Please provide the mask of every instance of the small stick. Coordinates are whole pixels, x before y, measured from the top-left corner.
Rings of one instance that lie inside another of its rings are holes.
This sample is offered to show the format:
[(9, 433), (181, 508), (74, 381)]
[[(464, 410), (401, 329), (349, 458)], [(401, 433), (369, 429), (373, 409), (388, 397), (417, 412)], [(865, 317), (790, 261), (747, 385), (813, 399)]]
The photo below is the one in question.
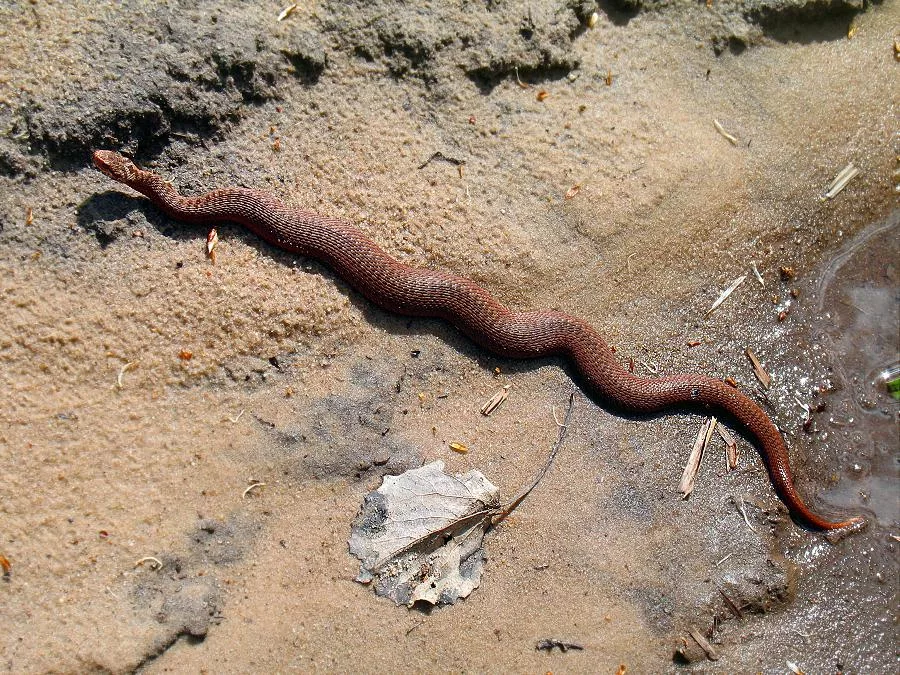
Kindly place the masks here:
[(764, 389), (769, 390), (771, 383), (771, 377), (763, 367), (753, 351), (749, 348), (745, 348), (745, 354), (750, 361), (754, 370), (754, 373), (764, 388)]
[(736, 137), (725, 131), (719, 121), (714, 119), (713, 122), (716, 129), (720, 134), (734, 146), (738, 145), (738, 140)]
[(279, 14), (276, 21), (280, 22), (287, 18), (291, 14), (296, 10), (298, 4), (294, 3), (284, 8)]
[(743, 618), (743, 614), (741, 610), (727, 594), (720, 588), (718, 590), (721, 595), (732, 612), (736, 618), (741, 619)]
[(743, 497), (738, 497), (736, 505), (745, 522), (748, 527), (752, 532), (756, 533), (755, 528), (751, 524), (747, 515), (744, 503)]
[(531, 88), (530, 87), (530, 85), (526, 83), (522, 82), (522, 81), (519, 76), (518, 67), (514, 68), (516, 80), (520, 88), (525, 89)]
[(751, 268), (753, 272), (755, 277), (762, 287), (764, 287), (765, 283), (756, 265), (754, 260), (751, 264)]
[(732, 552), (716, 563), (715, 564), (716, 567), (723, 563), (729, 559), (734, 556), (734, 553)]
[(829, 185), (822, 199), (832, 199), (838, 195), (855, 176), (859, 174), (859, 169), (851, 162), (844, 167), (837, 175)]
[(125, 373), (132, 369), (136, 366), (136, 362), (129, 362), (124, 364), (120, 370), (117, 377), (117, 387), (121, 390), (124, 386), (123, 381), (123, 377)]
[(496, 526), (512, 512), (528, 495), (542, 479), (552, 464), (564, 440), (574, 405), (575, 397), (574, 392), (570, 398), (565, 418), (562, 424), (556, 420), (559, 427), (559, 432), (557, 440), (546, 462), (532, 483), (511, 501), (499, 506), (488, 507), (461, 517), (432, 532), (427, 533), (405, 545), (397, 551), (391, 553), (383, 560), (379, 560), (371, 567), (370, 572), (375, 574), (381, 571), (388, 563), (425, 542), (453, 532), (468, 524), (473, 523), (470, 529), (480, 526), (484, 521), (488, 521), (490, 525)]
[(704, 449), (708, 443), (717, 423), (716, 417), (712, 417), (707, 422), (699, 431), (696, 440), (684, 469), (683, 474), (678, 489), (683, 494), (683, 499), (687, 499), (693, 491), (695, 478), (701, 461)]
[(459, 167), (465, 164), (465, 160), (462, 160), (446, 156), (441, 151), (437, 151), (416, 168), (422, 169), (432, 162), (437, 160), (444, 161)]
[(715, 661), (719, 659), (719, 655), (714, 648), (697, 630), (692, 627), (688, 631), (691, 636), (703, 650), (706, 654), (707, 658), (712, 661)]
[(151, 568), (155, 571), (161, 569), (164, 563), (157, 558), (152, 556), (147, 556), (140, 559), (134, 564), (134, 568), (141, 566), (146, 562), (150, 562), (155, 565)]
[(242, 495), (242, 499), (245, 499), (250, 491), (256, 488), (266, 486), (266, 483), (260, 482), (254, 482), (245, 489)]
[(481, 407), (480, 411), (482, 415), (489, 416), (507, 399), (509, 390), (512, 386), (507, 384), (502, 387), (502, 389), (497, 392)]
[(737, 279), (724, 291), (722, 293), (707, 312), (705, 317), (709, 317), (731, 294), (738, 287), (746, 280), (746, 274)]
[(207, 235), (206, 250), (207, 256), (214, 265), (216, 262), (216, 250), (219, 240), (218, 234), (216, 228), (212, 228)]
[(535, 650), (543, 650), (549, 652), (553, 650), (553, 648), (559, 648), (563, 653), (570, 649), (580, 651), (584, 649), (582, 645), (567, 642), (553, 638), (544, 638), (537, 642), (535, 646)]
[(556, 417), (555, 406), (553, 410), (553, 415), (559, 429), (557, 440), (549, 455), (547, 460), (530, 485), (519, 493), (516, 497), (506, 504), (499, 507), (492, 516), (492, 524), (497, 525), (511, 513), (533, 490), (543, 478), (552, 465), (558, 452), (561, 447), (566, 435), (574, 407), (575, 394), (571, 393), (564, 420), (561, 424)]
[(738, 460), (738, 455), (736, 442), (730, 433), (720, 424), (715, 429), (726, 444), (726, 467), (728, 471), (735, 470)]

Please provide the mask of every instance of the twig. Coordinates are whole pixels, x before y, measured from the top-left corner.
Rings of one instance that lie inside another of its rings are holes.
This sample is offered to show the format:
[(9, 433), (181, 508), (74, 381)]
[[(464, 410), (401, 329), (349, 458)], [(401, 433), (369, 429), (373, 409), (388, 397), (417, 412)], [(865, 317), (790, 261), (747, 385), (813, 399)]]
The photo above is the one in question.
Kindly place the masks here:
[(558, 452), (561, 447), (566, 435), (573, 411), (575, 399), (575, 394), (571, 393), (564, 420), (561, 424), (556, 418), (555, 408), (553, 409), (554, 417), (559, 429), (557, 440), (549, 455), (547, 460), (536, 476), (532, 483), (517, 496), (506, 504), (499, 507), (491, 517), (492, 525), (496, 526), (504, 519), (528, 496), (544, 477), (552, 465)]
[(276, 21), (280, 22), (287, 18), (291, 14), (296, 10), (298, 4), (294, 3), (284, 8), (279, 14)]
[(746, 348), (745, 353), (752, 365), (754, 373), (759, 381), (766, 390), (770, 389), (771, 381), (771, 377), (763, 367), (761, 363), (754, 353), (750, 348)]
[(545, 638), (538, 641), (535, 646), (535, 649), (550, 652), (555, 648), (559, 648), (563, 653), (570, 649), (580, 651), (584, 649), (582, 645), (567, 642), (553, 638)]
[(511, 386), (510, 384), (505, 385), (497, 392), (481, 407), (480, 411), (482, 415), (489, 416), (507, 399), (509, 390)]
[(552, 464), (565, 438), (574, 405), (575, 397), (574, 392), (570, 398), (564, 421), (561, 423), (556, 419), (559, 429), (558, 438), (547, 460), (531, 484), (524, 489), (513, 499), (505, 504), (485, 508), (454, 520), (438, 529), (427, 533), (408, 543), (398, 550), (391, 553), (383, 560), (378, 561), (369, 569), (370, 573), (374, 575), (381, 571), (387, 564), (411, 550), (417, 548), (425, 542), (436, 539), (457, 530), (473, 522), (472, 528), (479, 526), (487, 520), (491, 526), (496, 526), (504, 519), (524, 500), (543, 478)]
[(520, 88), (525, 89), (531, 88), (530, 87), (530, 85), (526, 83), (522, 82), (522, 81), (519, 76), (518, 67), (515, 67), (514, 69), (516, 80)]
[(732, 552), (716, 563), (715, 564), (716, 567), (723, 563), (729, 559), (734, 556), (734, 553)]
[(256, 488), (262, 487), (266, 486), (266, 483), (260, 482), (254, 482), (245, 489), (242, 495), (242, 499), (245, 499), (250, 491)]
[(697, 474), (704, 450), (710, 439), (717, 423), (716, 417), (711, 417), (698, 433), (696, 440), (684, 469), (682, 477), (680, 481), (678, 489), (683, 494), (683, 499), (687, 499), (693, 491), (695, 479)]
[(709, 660), (714, 661), (718, 660), (719, 656), (714, 647), (694, 628), (690, 628), (688, 632), (691, 636), (703, 650)]
[(762, 287), (764, 287), (765, 283), (754, 260), (751, 264), (751, 268), (753, 272), (755, 277)]
[(716, 426), (716, 430), (725, 443), (726, 445), (726, 469), (730, 471), (735, 469), (738, 461), (738, 455), (736, 442), (730, 433), (720, 424)]
[(859, 169), (851, 162), (844, 167), (837, 175), (829, 185), (822, 199), (833, 199), (844, 189), (851, 179), (858, 175)]
[(738, 497), (736, 504), (738, 510), (742, 516), (745, 522), (748, 527), (752, 532), (756, 533), (755, 529), (750, 522), (746, 512), (743, 497)]
[(117, 382), (117, 387), (121, 390), (124, 386), (123, 381), (123, 377), (125, 373), (132, 369), (136, 366), (136, 362), (128, 362), (122, 366), (118, 374), (116, 382)]
[(727, 594), (719, 587), (718, 591), (725, 601), (727, 605), (737, 619), (743, 619), (743, 613), (741, 610)]
[(416, 168), (422, 169), (432, 162), (438, 160), (447, 162), (456, 166), (460, 166), (465, 165), (466, 161), (446, 156), (441, 151), (437, 151)]
[(738, 145), (738, 139), (730, 133), (726, 132), (722, 125), (721, 125), (719, 121), (714, 119), (713, 122), (716, 129), (727, 141), (733, 145)]
[(140, 559), (135, 563), (134, 568), (141, 566), (146, 562), (150, 562), (154, 563), (154, 567), (152, 569), (155, 571), (161, 569), (164, 563), (157, 558), (152, 556), (147, 556)]
[(737, 279), (724, 291), (722, 293), (707, 312), (705, 317), (709, 317), (732, 293), (739, 286), (746, 280), (746, 274)]

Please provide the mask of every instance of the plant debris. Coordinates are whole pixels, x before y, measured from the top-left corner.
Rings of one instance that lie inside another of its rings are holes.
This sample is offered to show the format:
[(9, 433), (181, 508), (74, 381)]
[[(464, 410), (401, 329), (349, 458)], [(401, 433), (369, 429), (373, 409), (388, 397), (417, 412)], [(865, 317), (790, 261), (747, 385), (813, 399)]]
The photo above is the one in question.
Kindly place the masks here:
[(511, 385), (505, 385), (497, 392), (481, 407), (480, 411), (482, 415), (489, 416), (508, 398), (508, 393)]
[(453, 451), (460, 454), (464, 454), (468, 453), (468, 448), (465, 444), (458, 442), (454, 441), (449, 443), (449, 448)]
[(710, 439), (715, 429), (717, 422), (716, 417), (711, 417), (701, 428), (684, 469), (682, 477), (679, 484), (678, 490), (682, 493), (683, 499), (687, 499), (693, 491), (696, 475), (698, 471), (704, 450)]
[(718, 120), (713, 119), (713, 123), (715, 128), (726, 140), (733, 145), (738, 145), (738, 139), (734, 136), (726, 131), (725, 130)]
[(482, 542), (486, 530), (501, 523), (534, 490), (552, 465), (566, 435), (575, 400), (572, 393), (563, 423), (556, 420), (559, 428), (557, 440), (547, 459), (532, 482), (507, 503), (499, 503), (499, 490), (480, 472), (474, 469), (462, 475), (452, 476), (444, 473), (444, 463), (439, 460), (396, 476), (385, 476), (381, 487), (367, 495), (351, 528), (349, 551), (362, 562), (355, 581), (373, 585), (376, 593), (411, 607), (418, 602), (434, 605), (452, 604), (468, 595), (479, 585), (485, 557)]
[(739, 619), (743, 619), (743, 613), (741, 610), (729, 596), (720, 588), (719, 592), (728, 607), (735, 617)]
[(522, 81), (519, 76), (518, 67), (515, 67), (514, 70), (515, 75), (518, 86), (523, 89), (529, 89), (530, 85)]
[(751, 269), (755, 277), (761, 286), (764, 287), (765, 283), (762, 276), (757, 267), (755, 261), (751, 263)]
[(246, 499), (246, 498), (251, 491), (257, 488), (261, 488), (266, 486), (266, 483), (262, 482), (251, 482), (251, 484), (243, 491), (242, 495), (242, 499)]
[(142, 566), (148, 562), (153, 564), (150, 570), (157, 571), (163, 567), (163, 562), (157, 558), (152, 556), (145, 556), (135, 562), (134, 567), (135, 568)]
[(838, 173), (826, 189), (822, 198), (830, 200), (837, 196), (855, 176), (859, 174), (859, 169), (855, 166), (853, 162), (850, 162)]
[(122, 366), (117, 376), (116, 383), (118, 389), (122, 389), (124, 386), (123, 378), (125, 373), (133, 369), (137, 366), (137, 362), (128, 362)]
[(745, 503), (743, 497), (739, 495), (734, 501), (736, 507), (743, 518), (746, 525), (752, 532), (756, 533), (756, 530), (750, 522), (746, 512)]
[(217, 230), (216, 228), (212, 228), (207, 235), (206, 249), (207, 255), (212, 263), (215, 264), (216, 260), (216, 249), (219, 240)]
[(554, 648), (558, 648), (561, 652), (566, 652), (570, 649), (580, 651), (584, 650), (583, 646), (576, 643), (567, 642), (553, 638), (544, 638), (536, 642), (535, 649), (539, 651), (544, 651), (551, 652)]
[(700, 634), (695, 628), (691, 628), (687, 631), (691, 636), (703, 650), (706, 654), (707, 658), (712, 661), (717, 661), (720, 657), (715, 649), (702, 634)]
[(420, 169), (424, 168), (434, 161), (443, 161), (458, 167), (465, 165), (466, 161), (444, 155), (441, 151), (436, 151), (427, 159), (416, 168)]
[(746, 274), (737, 279), (724, 291), (720, 295), (707, 312), (705, 317), (709, 317), (746, 279)]
[(397, 604), (411, 606), (420, 601), (433, 605), (451, 604), (469, 595), (479, 584), (484, 562), (483, 537), (493, 511), (499, 504), (499, 490), (480, 472), (474, 469), (462, 475), (452, 476), (444, 473), (444, 463), (439, 460), (396, 476), (385, 476), (381, 487), (367, 495), (351, 530), (349, 549), (361, 562), (357, 582), (374, 584), (376, 594), (389, 597)]
[(730, 471), (735, 469), (737, 465), (739, 457), (736, 442), (732, 436), (721, 424), (717, 424), (715, 429), (726, 445), (726, 470)]
[(769, 390), (771, 383), (771, 377), (763, 367), (753, 351), (749, 348), (745, 348), (745, 354), (750, 361), (754, 370), (754, 373), (764, 389)]
[(284, 20), (294, 12), (297, 8), (297, 4), (293, 3), (285, 7), (279, 14), (276, 21), (280, 22)]

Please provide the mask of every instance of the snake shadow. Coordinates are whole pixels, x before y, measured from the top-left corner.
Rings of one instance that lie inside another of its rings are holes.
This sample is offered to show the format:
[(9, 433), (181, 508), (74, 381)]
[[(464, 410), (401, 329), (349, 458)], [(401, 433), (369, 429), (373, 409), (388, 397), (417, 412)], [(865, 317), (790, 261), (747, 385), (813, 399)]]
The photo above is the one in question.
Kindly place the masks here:
[[(161, 234), (173, 240), (184, 241), (194, 240), (201, 232), (205, 238), (204, 228), (180, 224), (165, 215), (143, 196), (131, 195), (115, 190), (110, 190), (89, 196), (78, 207), (76, 213), (76, 222), (78, 226), (95, 237), (101, 247), (105, 249), (122, 236), (130, 235), (130, 230), (147, 226), (152, 227)], [(232, 227), (235, 232), (241, 232), (242, 228), (236, 225), (226, 225), (223, 220), (223, 229)]]
[[(398, 315), (382, 309), (370, 301), (324, 264), (312, 258), (307, 258), (283, 251), (267, 243), (241, 226), (224, 220), (215, 225), (222, 238), (237, 238), (267, 257), (287, 266), (292, 266), (299, 261), (316, 273), (332, 280), (362, 314), (368, 323), (393, 335), (412, 337), (436, 337), (486, 370), (492, 371), (498, 366), (505, 375), (514, 375), (531, 371), (544, 365), (554, 365), (564, 369), (573, 380), (578, 381), (577, 372), (562, 357), (547, 357), (527, 360), (506, 358), (493, 354), (482, 348), (452, 325), (442, 320)], [(135, 228), (151, 227), (167, 238), (180, 242), (204, 239), (211, 226), (182, 224), (165, 215), (143, 196), (131, 195), (114, 189), (88, 197), (77, 209), (76, 220), (80, 227), (94, 236), (102, 248), (106, 248)]]
[[(508, 377), (526, 373), (545, 366), (554, 366), (561, 369), (585, 397), (602, 409), (618, 417), (634, 421), (652, 421), (673, 414), (708, 414), (714, 412), (721, 421), (760, 453), (759, 443), (736, 419), (724, 411), (699, 404), (680, 404), (654, 413), (636, 413), (598, 395), (586, 387), (579, 372), (568, 360), (560, 356), (520, 359), (498, 356), (481, 347), (453, 325), (440, 319), (402, 316), (383, 310), (347, 283), (327, 266), (312, 258), (307, 258), (283, 251), (269, 244), (239, 225), (224, 221), (215, 225), (222, 236), (240, 239), (263, 255), (291, 267), (300, 259), (313, 271), (332, 280), (370, 324), (392, 335), (411, 337), (436, 337), (453, 349), (470, 359), (487, 372), (492, 372), (497, 366)], [(105, 248), (128, 230), (123, 223), (131, 223), (132, 227), (151, 226), (164, 236), (177, 241), (205, 240), (209, 225), (198, 226), (181, 224), (162, 213), (145, 198), (112, 190), (89, 197), (77, 209), (77, 222), (82, 228), (96, 236), (101, 247)], [(797, 525), (809, 529), (801, 521), (795, 521)], [(685, 460), (690, 449), (686, 443)]]

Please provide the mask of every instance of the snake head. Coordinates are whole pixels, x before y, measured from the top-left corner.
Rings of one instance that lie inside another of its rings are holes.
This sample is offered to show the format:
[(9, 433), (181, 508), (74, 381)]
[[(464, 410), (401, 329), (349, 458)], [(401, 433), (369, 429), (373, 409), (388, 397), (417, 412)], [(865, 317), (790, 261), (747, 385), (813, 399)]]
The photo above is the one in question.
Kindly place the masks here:
[(93, 153), (93, 162), (96, 168), (109, 177), (119, 182), (129, 185), (138, 178), (140, 170), (133, 162), (121, 155), (115, 152), (106, 150), (98, 150)]

